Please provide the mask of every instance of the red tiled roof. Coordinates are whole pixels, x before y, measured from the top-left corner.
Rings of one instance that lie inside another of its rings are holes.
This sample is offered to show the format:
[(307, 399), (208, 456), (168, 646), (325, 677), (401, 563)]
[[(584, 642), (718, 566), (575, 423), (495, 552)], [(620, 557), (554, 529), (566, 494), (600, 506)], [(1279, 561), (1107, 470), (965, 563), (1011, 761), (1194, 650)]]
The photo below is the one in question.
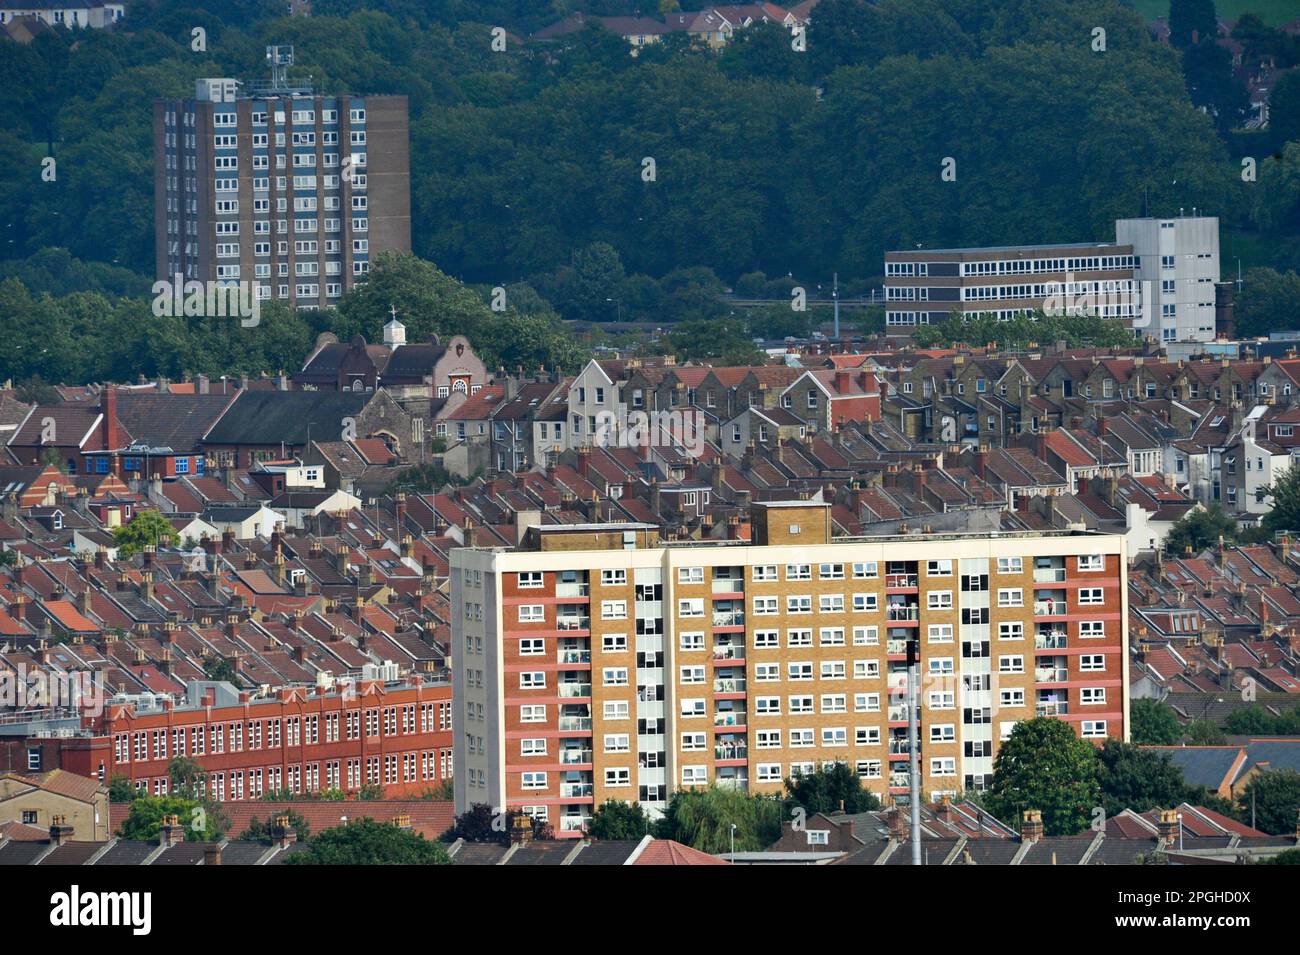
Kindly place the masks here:
[(727, 861), (700, 851), (672, 840), (656, 839), (648, 844), (635, 861), (634, 865), (728, 865)]

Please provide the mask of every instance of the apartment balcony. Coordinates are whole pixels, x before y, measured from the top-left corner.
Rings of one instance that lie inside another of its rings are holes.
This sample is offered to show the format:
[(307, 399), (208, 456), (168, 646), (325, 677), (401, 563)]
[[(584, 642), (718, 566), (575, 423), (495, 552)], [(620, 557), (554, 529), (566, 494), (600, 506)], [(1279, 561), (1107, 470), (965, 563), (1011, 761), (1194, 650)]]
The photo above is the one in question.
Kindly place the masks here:
[(747, 715), (745, 710), (728, 710), (715, 712), (713, 722), (715, 727), (739, 727), (746, 726)]
[(910, 773), (904, 772), (891, 772), (889, 775), (889, 786), (892, 788), (910, 788)]
[(1035, 667), (1035, 680), (1039, 683), (1060, 683), (1067, 682), (1069, 678), (1068, 669), (1064, 667)]
[(745, 615), (743, 611), (739, 610), (732, 610), (730, 611), (715, 611), (713, 614), (713, 628), (730, 627), (744, 627)]
[(885, 583), (887, 589), (914, 589), (918, 587), (919, 583), (919, 579), (917, 574), (886, 574)]
[(591, 660), (591, 651), (588, 649), (560, 649), (557, 655), (557, 662), (561, 664), (590, 664)]
[(919, 621), (919, 607), (916, 605), (891, 605), (886, 608), (886, 621)]
[(1040, 633), (1035, 636), (1035, 650), (1040, 652), (1047, 651), (1063, 650), (1068, 648), (1068, 635), (1062, 630), (1062, 632)]
[(711, 591), (715, 596), (721, 595), (744, 594), (744, 583), (743, 579), (717, 579), (715, 578), (711, 586)]
[(888, 750), (889, 754), (893, 755), (904, 754), (910, 754), (911, 750), (910, 741), (905, 738), (891, 738), (889, 741)]
[(886, 687), (894, 694), (905, 694), (908, 686), (906, 671), (887, 674)]
[(578, 732), (591, 731), (592, 727), (592, 717), (566, 716), (560, 716), (558, 719), (558, 729), (562, 731), (574, 731)]
[(585, 832), (590, 821), (590, 817), (586, 816), (561, 816), (559, 824), (559, 832)]
[(715, 679), (713, 682), (713, 689), (715, 693), (743, 693), (747, 692), (747, 681), (743, 678), (737, 679)]
[(749, 781), (747, 776), (743, 775), (720, 775), (716, 777), (716, 784), (719, 788), (732, 789), (743, 792), (748, 790)]
[(715, 645), (712, 658), (717, 663), (724, 663), (727, 661), (735, 661), (742, 664), (745, 659), (745, 649), (743, 645)]
[(570, 615), (557, 616), (556, 629), (561, 632), (580, 631), (588, 631), (590, 628), (590, 617), (587, 615)]
[(560, 785), (560, 798), (587, 798), (593, 796), (593, 784), (589, 783), (566, 783), (562, 782)]
[(906, 722), (909, 718), (908, 713), (909, 708), (907, 704), (900, 704), (898, 705), (892, 705), (888, 707), (887, 716), (889, 723)]
[(1067, 612), (1065, 599), (1035, 599), (1033, 610), (1035, 616), (1056, 616), (1065, 615)]
[(1033, 572), (1033, 579), (1036, 584), (1041, 584), (1060, 583), (1065, 581), (1066, 577), (1066, 571), (1064, 567), (1042, 568), (1036, 568)]
[(586, 749), (562, 749), (560, 752), (560, 763), (564, 765), (575, 765), (592, 764), (593, 754), (592, 750)]
[(561, 683), (558, 685), (560, 698), (590, 698), (592, 694), (592, 684), (588, 683)]
[(735, 745), (721, 745), (715, 746), (715, 758), (719, 760), (738, 760), (747, 758), (747, 745), (743, 744), (737, 744)]
[(887, 656), (905, 656), (907, 651), (907, 645), (908, 641), (905, 639), (887, 639)]
[(1036, 716), (1041, 717), (1051, 717), (1068, 715), (1068, 702), (1038, 702), (1036, 706)]
[(585, 598), (589, 597), (589, 584), (585, 581), (580, 582), (556, 583), (556, 596), (560, 598)]

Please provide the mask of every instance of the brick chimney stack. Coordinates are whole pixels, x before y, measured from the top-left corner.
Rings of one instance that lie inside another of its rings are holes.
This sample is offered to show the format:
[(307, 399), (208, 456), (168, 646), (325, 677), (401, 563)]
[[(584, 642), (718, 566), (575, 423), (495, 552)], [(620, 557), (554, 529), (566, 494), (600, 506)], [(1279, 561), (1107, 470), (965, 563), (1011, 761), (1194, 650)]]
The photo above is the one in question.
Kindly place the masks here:
[[(104, 394), (101, 399), (100, 408), (103, 419), (102, 431), (106, 450), (115, 452), (120, 446), (120, 434), (117, 416), (116, 393), (116, 387), (110, 384), (105, 386)], [(117, 467), (117, 461), (114, 457), (113, 464), (115, 474)]]
[(1179, 814), (1175, 809), (1161, 810), (1158, 821), (1158, 836), (1159, 848), (1171, 848), (1177, 844), (1181, 825)]
[(49, 839), (51, 844), (56, 847), (63, 846), (71, 840), (75, 832), (74, 827), (68, 825), (66, 817), (62, 815), (57, 815), (52, 818), (49, 830)]
[(1020, 833), (1022, 842), (1035, 843), (1043, 839), (1044, 831), (1041, 810), (1025, 810), (1023, 813)]
[(162, 826), (160, 827), (159, 840), (161, 846), (168, 847), (179, 845), (184, 842), (184, 831), (178, 816), (174, 815), (164, 817)]

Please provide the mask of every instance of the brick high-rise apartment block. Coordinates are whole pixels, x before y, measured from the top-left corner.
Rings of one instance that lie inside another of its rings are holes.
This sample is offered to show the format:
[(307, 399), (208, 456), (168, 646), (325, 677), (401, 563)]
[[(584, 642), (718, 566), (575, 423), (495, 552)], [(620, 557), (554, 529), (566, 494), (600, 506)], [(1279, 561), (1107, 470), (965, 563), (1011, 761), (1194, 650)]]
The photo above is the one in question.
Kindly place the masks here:
[(281, 299), (301, 308), (332, 306), (357, 280), (363, 280), (377, 251), (410, 251), (409, 107), (405, 96), (324, 95), (284, 81), (282, 67), (292, 55), (272, 47), (277, 61), (276, 80), (246, 96), (233, 78), (199, 79), (194, 98), (154, 102), (156, 278), (167, 281), (252, 282), (260, 299)]
[(848, 762), (885, 801), (908, 795), (906, 643), (920, 639), (922, 789), (931, 799), (988, 784), (998, 747), (1017, 721), (1039, 715), (1065, 719), (1083, 738), (1127, 737), (1126, 558), (1124, 537), (1071, 531), (830, 539), (829, 505), (794, 501), (753, 506), (753, 540), (663, 542), (652, 524), (533, 526), (515, 549), (458, 549), (452, 555), (453, 682), (457, 811), (477, 802), (543, 813), (560, 835), (578, 835), (593, 808), (608, 799), (638, 801), (656, 813), (675, 789), (718, 784), (776, 793), (787, 776), (835, 761)]

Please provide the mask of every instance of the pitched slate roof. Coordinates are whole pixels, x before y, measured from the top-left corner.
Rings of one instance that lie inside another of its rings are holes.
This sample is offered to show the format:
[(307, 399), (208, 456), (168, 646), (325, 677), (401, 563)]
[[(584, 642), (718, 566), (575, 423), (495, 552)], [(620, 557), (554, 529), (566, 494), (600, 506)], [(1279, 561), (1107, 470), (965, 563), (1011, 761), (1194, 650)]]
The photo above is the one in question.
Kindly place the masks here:
[(357, 416), (373, 398), (373, 394), (360, 394), (348, 392), (320, 392), (242, 391), (202, 439), (205, 444), (255, 445), (284, 443), (305, 446), (309, 437), (322, 440), (340, 436), (344, 427), (343, 418)]

